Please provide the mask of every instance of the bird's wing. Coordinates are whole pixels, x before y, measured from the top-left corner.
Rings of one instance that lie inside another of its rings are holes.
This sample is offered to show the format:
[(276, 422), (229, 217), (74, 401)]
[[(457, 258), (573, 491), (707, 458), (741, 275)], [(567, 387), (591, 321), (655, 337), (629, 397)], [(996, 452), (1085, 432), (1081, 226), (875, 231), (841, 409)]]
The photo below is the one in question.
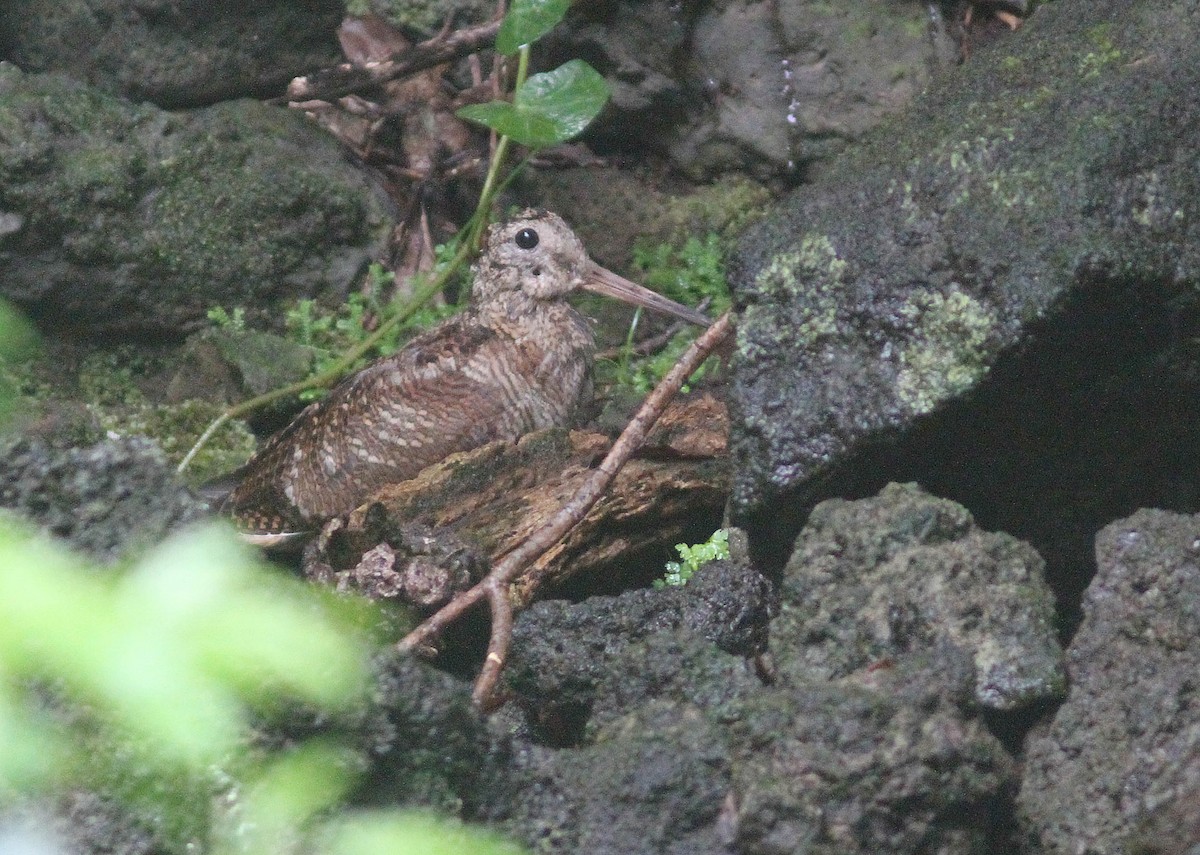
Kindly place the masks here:
[(523, 378), (532, 376), (543, 355), (531, 342), (519, 342), (484, 325), (454, 319), (410, 342), (401, 352), (376, 362), (336, 386), (327, 397), (304, 410), (287, 428), (275, 435), (249, 463), (245, 477), (232, 494), (226, 507), (244, 527), (263, 532), (289, 529), (352, 510), (379, 487), (413, 477), (424, 468), (454, 452), (473, 448), (497, 438), (514, 438), (533, 426), (523, 401), (529, 397)]

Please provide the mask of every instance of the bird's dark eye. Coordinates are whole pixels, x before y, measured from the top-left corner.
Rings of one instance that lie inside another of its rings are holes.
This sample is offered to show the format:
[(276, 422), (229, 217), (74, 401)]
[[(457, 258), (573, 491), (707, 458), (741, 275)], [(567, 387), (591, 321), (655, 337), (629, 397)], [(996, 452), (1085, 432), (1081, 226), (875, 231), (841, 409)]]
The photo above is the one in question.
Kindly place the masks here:
[(531, 228), (523, 228), (515, 236), (515, 241), (518, 247), (525, 250), (529, 250), (537, 246), (539, 242), (539, 237), (537, 232)]

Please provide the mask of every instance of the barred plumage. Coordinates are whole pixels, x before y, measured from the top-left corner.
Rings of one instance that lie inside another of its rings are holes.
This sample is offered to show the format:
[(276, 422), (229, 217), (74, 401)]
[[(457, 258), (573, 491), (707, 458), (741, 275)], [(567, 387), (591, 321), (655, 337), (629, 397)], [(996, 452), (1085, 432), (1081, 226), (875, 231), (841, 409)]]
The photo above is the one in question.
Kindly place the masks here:
[(304, 410), (252, 458), (224, 507), (244, 530), (261, 535), (312, 529), (323, 520), (352, 510), (380, 487), (410, 478), (452, 453), (474, 448), (496, 439), (514, 439), (531, 430), (568, 423), (579, 405), (590, 398), (594, 338), (588, 322), (565, 301), (566, 294), (581, 287), (676, 315), (695, 323), (708, 323), (702, 315), (619, 278), (590, 261), (580, 241), (556, 214), (531, 210), (489, 230), (487, 249), (476, 266), (471, 305), (461, 314), (419, 336), (394, 355), (379, 360), (342, 382), (325, 398)]

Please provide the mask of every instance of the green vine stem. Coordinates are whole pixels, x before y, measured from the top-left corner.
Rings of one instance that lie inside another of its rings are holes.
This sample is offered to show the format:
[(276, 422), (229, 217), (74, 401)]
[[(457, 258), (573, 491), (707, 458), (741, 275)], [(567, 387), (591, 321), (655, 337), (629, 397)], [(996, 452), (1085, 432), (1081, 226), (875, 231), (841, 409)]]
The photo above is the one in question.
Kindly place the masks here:
[[(479, 251), (483, 234), (487, 224), (494, 197), (500, 190), (496, 186), (497, 178), (506, 158), (510, 140), (507, 135), (500, 135), (481, 191), (476, 209), (471, 218), (472, 227), (470, 243), (473, 252)], [(517, 74), (513, 91), (518, 90), (527, 78), (531, 47), (527, 44), (519, 47)]]
[(410, 301), (369, 336), (349, 350), (326, 370), (317, 375), (254, 397), (228, 408), (210, 423), (178, 465), (176, 472), (182, 474), (196, 455), (219, 429), (231, 419), (241, 417), (271, 403), (312, 389), (328, 387), (337, 382), (353, 364), (390, 332), (408, 319), (430, 299), (443, 289), (450, 276), (467, 260), (471, 252), (468, 242), (463, 241), (450, 261), (422, 287), (416, 291)]

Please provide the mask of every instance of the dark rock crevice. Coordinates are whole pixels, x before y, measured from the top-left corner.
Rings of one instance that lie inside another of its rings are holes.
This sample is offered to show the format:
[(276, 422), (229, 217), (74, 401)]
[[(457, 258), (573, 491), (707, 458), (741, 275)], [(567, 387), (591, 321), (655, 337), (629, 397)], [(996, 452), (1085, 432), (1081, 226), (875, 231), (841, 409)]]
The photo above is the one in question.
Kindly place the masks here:
[(777, 568), (812, 506), (827, 497), (868, 497), (890, 481), (916, 481), (932, 493), (964, 504), (984, 529), (1007, 532), (1031, 543), (1048, 562), (1047, 576), (1056, 593), (1065, 631), (1078, 622), (1080, 596), (1096, 569), (1091, 547), (1095, 532), (1109, 522), (1147, 506), (1186, 512), (1200, 511), (1200, 427), (1190, 406), (1200, 390), (1195, 351), (1196, 297), (1188, 287), (1168, 289), (1152, 282), (1098, 278), (1079, 290), (1048, 321), (1032, 326), (1022, 344), (1001, 356), (988, 375), (968, 396), (954, 401), (895, 436), (877, 438), (748, 522), (757, 560)]

